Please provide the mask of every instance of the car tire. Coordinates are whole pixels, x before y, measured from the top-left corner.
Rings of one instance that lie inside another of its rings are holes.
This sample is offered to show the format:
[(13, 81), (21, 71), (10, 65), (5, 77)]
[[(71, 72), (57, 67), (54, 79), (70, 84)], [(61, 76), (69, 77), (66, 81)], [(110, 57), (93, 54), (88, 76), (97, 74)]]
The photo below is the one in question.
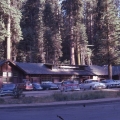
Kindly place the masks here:
[(90, 86), (90, 90), (93, 90), (92, 86)]
[(49, 90), (49, 88), (46, 88), (46, 90)]

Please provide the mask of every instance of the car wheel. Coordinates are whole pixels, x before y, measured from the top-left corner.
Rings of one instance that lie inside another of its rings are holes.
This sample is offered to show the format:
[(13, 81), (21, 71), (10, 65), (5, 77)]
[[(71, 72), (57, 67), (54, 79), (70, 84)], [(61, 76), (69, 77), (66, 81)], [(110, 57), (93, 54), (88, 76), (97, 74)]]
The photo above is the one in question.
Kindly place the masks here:
[(46, 88), (46, 90), (49, 90), (49, 88)]
[(93, 90), (92, 86), (90, 86), (90, 90)]
[(0, 97), (3, 97), (3, 95), (0, 95)]
[(36, 91), (36, 88), (34, 86), (33, 90)]

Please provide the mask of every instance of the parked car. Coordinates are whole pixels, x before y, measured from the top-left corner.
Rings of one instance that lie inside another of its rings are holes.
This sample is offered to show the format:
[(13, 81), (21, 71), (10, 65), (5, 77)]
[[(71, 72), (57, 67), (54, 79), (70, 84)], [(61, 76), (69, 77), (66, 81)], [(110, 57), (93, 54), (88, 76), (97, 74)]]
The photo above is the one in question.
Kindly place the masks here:
[(119, 85), (116, 87), (120, 88), (120, 80), (113, 80)]
[(80, 85), (80, 89), (86, 90), (87, 89), (94, 89), (92, 90), (98, 89), (102, 89), (106, 88), (106, 85), (104, 83), (100, 83), (99, 80), (87, 79), (89, 80), (85, 80), (83, 84), (82, 82)]
[(58, 87), (60, 90), (61, 84), (63, 82), (55, 82), (55, 83)]
[(9, 96), (14, 96), (15, 98), (19, 98), (19, 96), (23, 95), (21, 96), (25, 95), (23, 93), (23, 89), (21, 89), (21, 88), (18, 84), (10, 83), (5, 83), (7, 84), (3, 84), (0, 90), (0, 96), (11, 95)]
[(42, 90), (43, 90), (42, 86), (38, 83), (32, 83), (33, 87), (33, 90), (37, 91)]
[(19, 86), (24, 90), (33, 90), (33, 86), (31, 82), (29, 81), (22, 83), (18, 83)]
[(104, 83), (106, 86), (106, 88), (115, 88), (119, 87), (119, 83), (114, 81), (113, 79), (107, 79), (105, 80), (101, 80), (101, 83)]
[(1, 96), (6, 95), (13, 95), (13, 91), (15, 90), (16, 86), (15, 84), (11, 83), (9, 84), (3, 84), (1, 89), (0, 90), (0, 94)]
[(42, 81), (41, 86), (43, 89), (44, 90), (55, 90), (59, 89), (57, 85), (54, 83), (50, 81), (45, 81), (47, 82), (43, 82)]
[(61, 92), (74, 91), (80, 90), (79, 85), (79, 83), (73, 80), (66, 80), (65, 82), (64, 80), (61, 84), (60, 89)]

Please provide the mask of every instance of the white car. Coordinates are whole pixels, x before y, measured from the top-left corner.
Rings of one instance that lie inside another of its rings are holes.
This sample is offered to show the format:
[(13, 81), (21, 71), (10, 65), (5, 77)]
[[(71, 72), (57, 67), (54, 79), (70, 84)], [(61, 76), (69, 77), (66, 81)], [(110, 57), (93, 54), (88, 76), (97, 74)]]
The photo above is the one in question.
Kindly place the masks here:
[(110, 79), (105, 79), (107, 80), (102, 80), (101, 83), (104, 83), (106, 86), (106, 88), (115, 88), (119, 87), (120, 82), (119, 84), (119, 82), (115, 82), (114, 80)]
[(106, 85), (104, 83), (100, 83), (98, 80), (88, 79), (89, 80), (85, 80), (83, 84), (82, 82), (80, 85), (80, 89), (86, 90), (87, 89), (94, 89), (92, 90), (98, 89), (102, 89), (106, 88)]

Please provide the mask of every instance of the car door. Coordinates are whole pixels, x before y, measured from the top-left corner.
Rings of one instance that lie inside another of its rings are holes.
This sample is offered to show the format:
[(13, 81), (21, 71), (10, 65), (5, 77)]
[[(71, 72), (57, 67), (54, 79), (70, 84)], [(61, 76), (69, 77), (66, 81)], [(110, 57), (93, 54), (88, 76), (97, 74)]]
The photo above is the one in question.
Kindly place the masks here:
[(88, 84), (87, 86), (88, 82), (89, 81), (83, 81), (85, 82), (81, 84), (82, 89), (88, 89)]

